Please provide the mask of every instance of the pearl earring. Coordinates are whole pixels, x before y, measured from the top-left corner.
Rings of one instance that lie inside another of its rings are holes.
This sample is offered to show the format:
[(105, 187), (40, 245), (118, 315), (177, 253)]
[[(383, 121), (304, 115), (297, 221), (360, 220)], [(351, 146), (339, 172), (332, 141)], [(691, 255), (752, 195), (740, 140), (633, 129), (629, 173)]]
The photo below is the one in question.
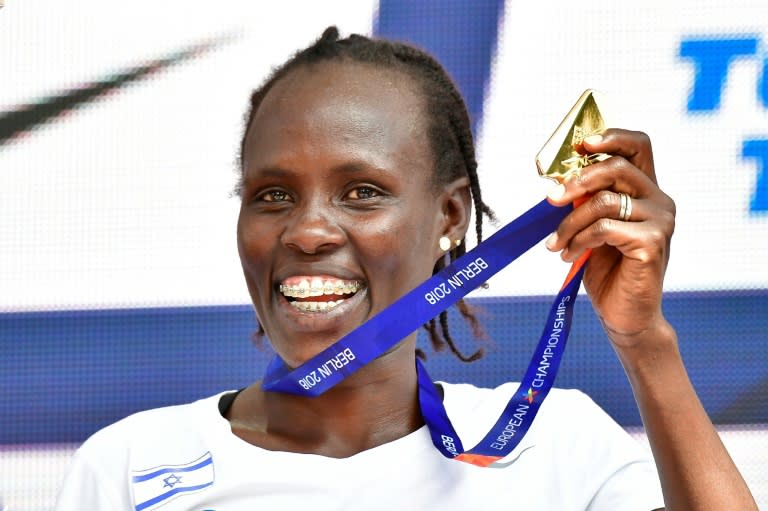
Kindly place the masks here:
[(462, 241), (459, 238), (452, 243), (450, 239), (446, 236), (439, 237), (439, 245), (440, 249), (446, 252), (452, 248), (453, 244), (455, 244), (455, 247), (459, 247)]

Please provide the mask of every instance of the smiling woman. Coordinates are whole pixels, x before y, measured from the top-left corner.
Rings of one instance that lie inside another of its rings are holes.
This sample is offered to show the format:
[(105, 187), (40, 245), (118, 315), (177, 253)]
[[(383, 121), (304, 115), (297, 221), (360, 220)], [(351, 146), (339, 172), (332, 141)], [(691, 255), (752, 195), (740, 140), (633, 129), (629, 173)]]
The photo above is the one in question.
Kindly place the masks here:
[[(237, 238), (248, 287), (259, 318), (276, 350), (290, 366), (298, 366), (429, 277), (441, 253), (437, 240), (441, 235), (461, 239), (468, 219), (469, 190), (464, 177), (445, 190), (434, 185), (433, 157), (422, 148), (430, 145), (426, 124), (422, 118), (423, 104), (408, 74), (379, 69), (368, 63), (344, 63), (326, 62), (298, 68), (269, 88), (252, 116), (244, 144), (242, 202)], [(338, 284), (345, 281), (358, 290), (333, 307), (309, 315), (274, 291), (282, 286)]]
[[(660, 509), (755, 509), (753, 501), (693, 391), (678, 352), (675, 333), (661, 313), (661, 289), (674, 222), (674, 203), (656, 185), (650, 142), (644, 134), (614, 129), (584, 141), (584, 150), (614, 156), (588, 167), (549, 194), (551, 203), (560, 207), (581, 199), (586, 203), (566, 216), (546, 245), (572, 261), (593, 250), (583, 281), (610, 340), (630, 379), (654, 454), (655, 461), (587, 397), (577, 391), (552, 390), (543, 404), (532, 387), (521, 400), (513, 383), (490, 389), (430, 381), (417, 359), (415, 332), (393, 341), (382, 354), (319, 396), (274, 391), (260, 382), (193, 403), (139, 413), (98, 432), (80, 448), (57, 509), (297, 509), (308, 505), (315, 509)], [(407, 45), (357, 36), (339, 40), (336, 28), (329, 28), (316, 43), (285, 63), (253, 96), (241, 149), (242, 177), (237, 239), (245, 281), (260, 323), (278, 356), (270, 371), (297, 369), (322, 354), (322, 363), (308, 369), (303, 388), (358, 361), (358, 353), (337, 343), (461, 255), (473, 205), (479, 241), (483, 215), (492, 215), (481, 196), (465, 104), (441, 67), (429, 55)], [(489, 464), (460, 451), (482, 439), (505, 406), (510, 417), (489, 440), (492, 449), (516, 446)], [(463, 359), (453, 344), (444, 314), (426, 325), (436, 349), (446, 343)], [(457, 286), (489, 267), (481, 257), (451, 273)], [(558, 302), (551, 342), (558, 343), (567, 297)], [(434, 431), (452, 423), (456, 433), (434, 435)], [(460, 303), (461, 314), (476, 325), (472, 312)], [(527, 414), (537, 416), (527, 433), (523, 427)]]
[[(425, 206), (437, 199), (436, 194), (413, 188), (414, 184), (426, 184), (436, 193), (435, 185), (468, 178), (476, 212), (475, 231), (479, 243), (482, 239), (482, 215), (494, 218), (490, 208), (483, 202), (479, 185), (469, 117), (461, 97), (453, 83), (441, 66), (427, 54), (405, 45), (381, 41), (374, 45), (368, 39), (354, 35), (346, 40), (337, 41), (338, 34), (332, 28), (317, 44), (298, 54), (281, 68), (252, 96), (246, 131), (241, 148), (243, 179), (240, 190), (244, 192), (249, 181), (247, 152), (258, 151), (258, 157), (265, 158), (278, 146), (272, 146), (270, 136), (287, 135), (290, 128), (301, 126), (301, 122), (316, 122), (315, 130), (324, 131), (325, 141), (318, 139), (313, 143), (335, 146), (335, 150), (341, 152), (351, 149), (361, 152), (359, 157), (352, 153), (344, 154), (337, 166), (351, 177), (356, 173), (358, 179), (366, 173), (379, 180), (390, 179), (397, 186), (412, 188), (409, 194), (387, 195), (386, 191), (369, 183), (350, 193), (350, 208), (357, 204), (362, 218), (364, 209), (381, 209), (380, 205), (415, 197), (414, 206), (421, 212), (436, 210)], [(283, 111), (300, 98), (292, 96), (304, 78), (311, 78), (314, 89), (307, 99), (320, 103), (315, 119), (309, 120), (299, 106), (293, 104), (294, 111), (282, 113), (294, 116), (296, 124), (285, 119), (269, 119), (270, 111), (283, 105)], [(453, 353), (466, 362), (481, 357), (481, 350), (465, 357), (456, 347), (449, 333), (446, 312), (439, 315), (439, 329), (434, 318), (425, 326), (435, 349), (440, 349), (447, 343)], [(355, 63), (354, 69), (335, 65), (340, 81), (334, 82), (331, 75), (319, 74), (311, 69), (336, 61)], [(460, 300), (457, 308), (478, 333), (478, 324), (468, 307)], [(448, 259), (454, 259), (465, 252), (460, 238), (449, 238), (458, 240)], [(278, 122), (277, 131), (259, 130), (259, 124), (266, 116), (266, 122)], [(282, 84), (279, 99), (269, 94), (278, 81)], [(433, 272), (443, 267), (445, 258), (435, 256)], [(381, 111), (380, 102), (392, 106), (388, 111)], [(338, 136), (346, 131), (343, 141), (351, 147), (345, 148)], [(353, 94), (358, 97), (353, 104), (345, 94)], [(291, 196), (282, 189), (279, 201)], [(462, 190), (462, 201), (471, 195), (467, 190)], [(329, 128), (334, 122), (337, 126), (338, 133)], [(371, 78), (380, 87), (370, 87)], [(423, 256), (435, 251), (433, 246)], [(426, 224), (417, 224), (420, 231)], [(384, 68), (376, 75), (376, 68)]]

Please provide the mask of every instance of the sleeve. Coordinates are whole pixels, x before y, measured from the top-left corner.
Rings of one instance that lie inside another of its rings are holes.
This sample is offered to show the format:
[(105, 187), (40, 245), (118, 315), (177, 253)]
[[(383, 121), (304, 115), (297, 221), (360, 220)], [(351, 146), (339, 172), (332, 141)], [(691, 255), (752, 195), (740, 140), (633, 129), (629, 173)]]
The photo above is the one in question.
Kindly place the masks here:
[(86, 451), (81, 448), (75, 455), (73, 462), (61, 488), (58, 495), (54, 511), (106, 510), (115, 511), (133, 511), (132, 503), (125, 496), (121, 496), (115, 484), (104, 477), (104, 471), (97, 468), (89, 459)]
[[(615, 471), (595, 495), (587, 510), (589, 511), (606, 510), (651, 511), (664, 508), (664, 504), (655, 467), (652, 463), (634, 462), (626, 465)], [(644, 495), (634, 497), (635, 501), (628, 500), (627, 496), (637, 494), (638, 489), (648, 489)]]
[(604, 411), (587, 396), (580, 391), (567, 391), (573, 394), (571, 416), (575, 423), (576, 437), (570, 447), (578, 452), (572, 452), (584, 461), (571, 473), (571, 477), (578, 480), (588, 502), (587, 511), (649, 511), (664, 508), (663, 496), (657, 471), (651, 452), (634, 439)]

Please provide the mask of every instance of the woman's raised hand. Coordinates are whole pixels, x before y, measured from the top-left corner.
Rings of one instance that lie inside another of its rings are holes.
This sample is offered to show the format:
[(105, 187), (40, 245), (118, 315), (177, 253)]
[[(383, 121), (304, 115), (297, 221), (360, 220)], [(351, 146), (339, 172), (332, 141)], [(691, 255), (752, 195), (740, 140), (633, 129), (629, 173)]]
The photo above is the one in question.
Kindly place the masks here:
[[(586, 198), (585, 202), (566, 217), (547, 242), (548, 249), (562, 252), (562, 258), (571, 262), (588, 249), (593, 250), (584, 277), (584, 284), (599, 317), (616, 348), (634, 347), (649, 334), (666, 330), (668, 326), (661, 312), (662, 283), (669, 257), (670, 242), (675, 222), (675, 203), (657, 186), (650, 140), (645, 133), (610, 128), (604, 134), (585, 138), (583, 148), (587, 153), (608, 153), (612, 158), (585, 167), (550, 192), (549, 201), (559, 205)], [(631, 205), (623, 204), (621, 194), (626, 194)], [(631, 207), (631, 215), (626, 214)]]

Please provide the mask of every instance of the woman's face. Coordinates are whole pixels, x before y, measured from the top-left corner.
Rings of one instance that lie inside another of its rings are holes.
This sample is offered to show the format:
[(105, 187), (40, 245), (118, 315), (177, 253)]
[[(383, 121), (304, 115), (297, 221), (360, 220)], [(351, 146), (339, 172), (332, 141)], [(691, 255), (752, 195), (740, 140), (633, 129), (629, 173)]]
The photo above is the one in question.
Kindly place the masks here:
[(263, 100), (249, 128), (243, 155), (243, 192), (237, 232), (239, 251), (247, 285), (259, 318), (275, 350), (292, 367), (298, 366), (377, 313), (428, 277), (439, 255), (438, 238), (447, 232), (452, 206), (447, 206), (446, 192), (433, 186), (433, 165), (417, 85), (403, 73), (359, 64), (328, 62), (296, 69), (274, 85)]

